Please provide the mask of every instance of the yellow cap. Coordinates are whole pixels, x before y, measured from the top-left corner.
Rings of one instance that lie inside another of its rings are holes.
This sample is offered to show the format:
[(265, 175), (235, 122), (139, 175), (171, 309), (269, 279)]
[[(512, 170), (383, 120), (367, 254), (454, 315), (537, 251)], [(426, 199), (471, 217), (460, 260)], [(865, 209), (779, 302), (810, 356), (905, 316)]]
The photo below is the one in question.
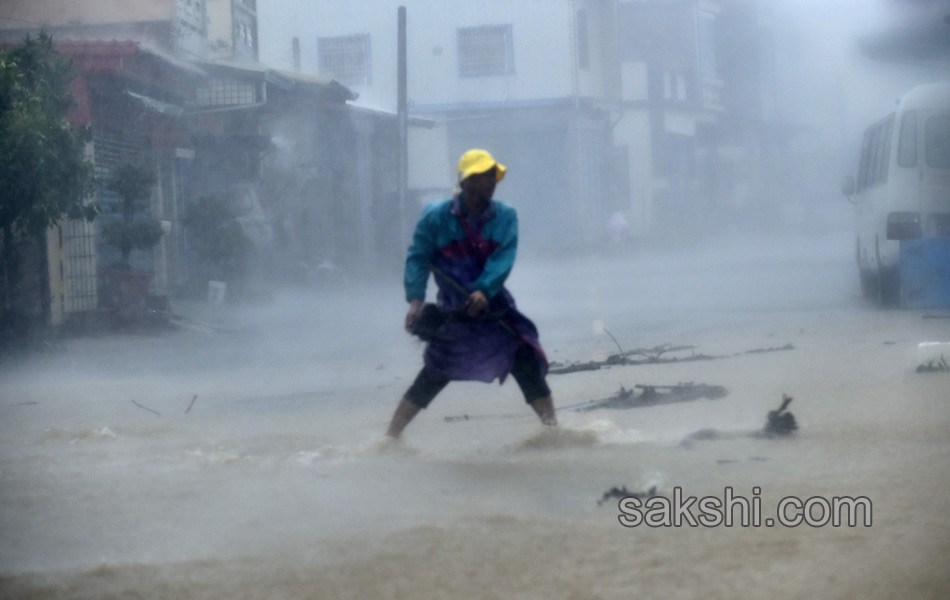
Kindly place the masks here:
[(496, 181), (501, 181), (505, 174), (506, 168), (495, 160), (489, 152), (479, 149), (473, 149), (464, 153), (459, 160), (458, 166), (459, 182), (474, 174), (484, 173), (490, 170), (491, 168), (496, 167), (497, 177)]

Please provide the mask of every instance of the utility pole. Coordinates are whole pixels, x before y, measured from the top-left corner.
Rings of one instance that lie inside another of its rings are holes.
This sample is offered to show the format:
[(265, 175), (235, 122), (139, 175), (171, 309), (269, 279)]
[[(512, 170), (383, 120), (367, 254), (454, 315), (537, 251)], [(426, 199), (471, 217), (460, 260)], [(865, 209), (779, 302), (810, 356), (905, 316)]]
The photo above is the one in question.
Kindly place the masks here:
[(406, 208), (408, 192), (408, 109), (407, 86), (406, 23), (406, 7), (401, 5), (398, 9), (398, 56), (397, 77), (398, 81), (397, 102), (398, 130), (398, 170), (399, 188), (398, 192), (399, 204), (399, 238), (404, 249), (407, 245), (407, 237)]

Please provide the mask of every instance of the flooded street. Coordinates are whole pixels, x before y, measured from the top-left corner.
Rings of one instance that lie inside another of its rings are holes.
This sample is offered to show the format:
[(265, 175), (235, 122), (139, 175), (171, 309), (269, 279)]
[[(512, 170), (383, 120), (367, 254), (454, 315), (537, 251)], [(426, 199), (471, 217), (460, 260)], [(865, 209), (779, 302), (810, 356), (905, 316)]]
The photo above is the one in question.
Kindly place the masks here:
[[(453, 383), (412, 423), (399, 444), (381, 438), (393, 409), (421, 365), (421, 346), (401, 330), (405, 307), (399, 280), (373, 286), (353, 283), (324, 293), (281, 292), (268, 304), (250, 307), (181, 306), (193, 326), (157, 335), (120, 335), (67, 341), (28, 361), (6, 361), (0, 376), (0, 598), (537, 598), (619, 599), (644, 596), (669, 598), (946, 598), (950, 592), (950, 373), (915, 373), (917, 343), (950, 340), (950, 320), (918, 311), (877, 311), (860, 298), (849, 238), (826, 240), (761, 240), (690, 252), (576, 258), (566, 261), (521, 258), (507, 284), (522, 311), (537, 323), (549, 360), (565, 363), (604, 359), (618, 347), (593, 325), (600, 321), (624, 350), (678, 344), (716, 359), (623, 367), (548, 376), (562, 426), (559, 433), (543, 432), (515, 385)], [(869, 497), (874, 509), (871, 527), (622, 527), (616, 498), (597, 506), (604, 492), (614, 486), (671, 496), (677, 486), (685, 496), (722, 496), (727, 485), (748, 498), (759, 487), (764, 517), (785, 497)], [(728, 396), (639, 409), (573, 412), (566, 407), (642, 385), (671, 385), (685, 382), (725, 386)], [(801, 430), (789, 439), (752, 438), (787, 393)], [(683, 447), (685, 435), (714, 428), (719, 437)], [(749, 353), (790, 345), (792, 350)]]

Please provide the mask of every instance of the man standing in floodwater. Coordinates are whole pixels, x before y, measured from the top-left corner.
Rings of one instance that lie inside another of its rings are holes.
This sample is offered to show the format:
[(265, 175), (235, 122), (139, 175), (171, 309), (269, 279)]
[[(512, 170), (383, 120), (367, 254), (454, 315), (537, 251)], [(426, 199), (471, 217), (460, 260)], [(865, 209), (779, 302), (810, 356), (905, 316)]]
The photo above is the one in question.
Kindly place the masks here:
[(514, 298), (503, 286), (514, 264), (518, 234), (516, 210), (492, 198), (496, 186), (503, 178), (507, 170), (485, 150), (473, 149), (463, 154), (458, 163), (459, 192), (454, 198), (428, 205), (418, 221), (406, 261), (404, 283), (409, 309), (405, 322), (406, 330), (413, 330), (422, 313), (429, 273), (434, 272), (438, 288), (437, 302), (441, 318), (424, 352), (424, 366), (400, 402), (392, 418), (387, 435), (397, 439), (412, 419), (452, 380), (504, 381), (509, 373), (515, 378), (527, 402), (545, 425), (555, 426), (557, 422), (550, 390), (545, 381), (548, 364), (533, 323), (516, 309)]

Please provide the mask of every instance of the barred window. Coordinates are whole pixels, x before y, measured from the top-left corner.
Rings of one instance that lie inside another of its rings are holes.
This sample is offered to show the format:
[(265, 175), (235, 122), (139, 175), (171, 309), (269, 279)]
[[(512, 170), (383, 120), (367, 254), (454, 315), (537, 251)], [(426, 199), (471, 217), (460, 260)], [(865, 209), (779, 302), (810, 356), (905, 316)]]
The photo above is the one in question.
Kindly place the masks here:
[(254, 104), (257, 100), (256, 88), (253, 84), (230, 79), (209, 79), (206, 84), (198, 88), (196, 92), (196, 104), (200, 106), (222, 106)]
[(371, 83), (370, 42), (369, 34), (323, 38), (318, 38), (319, 67), (320, 73), (329, 76), (344, 84), (367, 85)]
[(458, 48), (460, 77), (473, 77), (499, 75), (503, 75), (514, 72), (512, 36), (512, 25), (502, 25), (500, 26), (486, 26), (463, 28), (458, 28)]

